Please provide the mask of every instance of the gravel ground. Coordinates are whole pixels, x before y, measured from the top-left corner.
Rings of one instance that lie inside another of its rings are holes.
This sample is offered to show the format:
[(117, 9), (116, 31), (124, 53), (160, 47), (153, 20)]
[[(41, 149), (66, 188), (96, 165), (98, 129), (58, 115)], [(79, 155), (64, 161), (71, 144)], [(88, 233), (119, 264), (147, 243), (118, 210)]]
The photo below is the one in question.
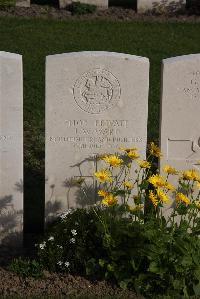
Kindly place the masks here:
[(105, 296), (118, 296), (121, 298), (126, 298), (139, 299), (139, 297), (135, 296), (133, 292), (128, 291), (124, 291), (103, 281), (101, 282), (91, 282), (81, 277), (69, 275), (64, 275), (46, 272), (44, 272), (44, 278), (40, 279), (28, 278), (24, 278), (20, 277), (9, 271), (5, 269), (0, 267), (0, 296), (12, 296), (21, 297), (25, 298), (33, 296), (48, 296), (48, 298), (52, 296), (61, 296), (74, 295), (79, 296), (86, 295), (101, 296), (102, 298)]
[(73, 295), (78, 297), (83, 295), (94, 296), (102, 296), (99, 298), (106, 296), (119, 296), (119, 298), (132, 299), (140, 299), (143, 297), (137, 297), (133, 292), (129, 291), (124, 291), (104, 281), (90, 281), (82, 277), (69, 275), (70, 274), (63, 274), (49, 273), (48, 271), (44, 271), (44, 277), (39, 279), (30, 278), (24, 278), (8, 270), (8, 267), (12, 259), (20, 256), (25, 257), (32, 255), (32, 252), (25, 250), (19, 249), (15, 249), (9, 250), (5, 247), (0, 247), (0, 298), (9, 296), (21, 298), (37, 297), (46, 296), (49, 298), (54, 297), (60, 298), (62, 296)]
[(175, 21), (200, 22), (200, 7), (197, 9), (193, 9), (189, 10), (184, 14), (172, 16), (168, 15), (161, 16), (149, 15), (140, 15), (136, 13), (133, 9), (128, 9), (117, 7), (111, 7), (106, 10), (99, 10), (93, 14), (89, 14), (80, 16), (73, 16), (69, 10), (63, 9), (59, 9), (55, 7), (42, 5), (32, 4), (30, 8), (20, 7), (0, 7), (0, 17), (3, 16), (9, 17), (13, 17), (36, 18), (55, 19), (64, 20), (81, 19), (86, 20), (99, 19), (117, 21), (121, 20), (122, 21), (132, 21), (136, 20), (149, 21)]

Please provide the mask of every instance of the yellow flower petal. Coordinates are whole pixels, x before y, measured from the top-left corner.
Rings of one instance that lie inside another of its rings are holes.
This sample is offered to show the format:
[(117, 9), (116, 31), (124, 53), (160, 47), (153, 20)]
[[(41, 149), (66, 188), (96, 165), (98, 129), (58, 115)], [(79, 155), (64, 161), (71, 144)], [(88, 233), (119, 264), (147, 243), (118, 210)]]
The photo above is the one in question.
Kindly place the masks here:
[(190, 200), (187, 196), (180, 192), (176, 194), (176, 200), (179, 202), (183, 202), (187, 205), (190, 204)]
[(167, 174), (176, 175), (178, 174), (178, 172), (175, 168), (170, 166), (171, 165), (165, 165), (163, 169), (163, 171), (167, 173)]
[(151, 163), (145, 160), (141, 160), (139, 161), (138, 162), (138, 163), (141, 169), (142, 168), (147, 169), (151, 168)]
[(103, 183), (106, 182), (110, 182), (112, 181), (111, 174), (108, 170), (103, 170), (105, 169), (101, 170), (97, 172), (96, 171), (94, 175), (98, 178), (96, 179), (100, 179), (98, 180)]
[(117, 204), (117, 201), (118, 203), (117, 196), (116, 198), (113, 194), (109, 193), (111, 194), (106, 195), (102, 201), (102, 204), (106, 206), (113, 206)]
[(128, 181), (125, 181), (123, 184), (125, 188), (128, 188), (126, 189), (131, 190), (133, 187), (134, 186), (132, 182)]
[(154, 156), (159, 158), (162, 157), (162, 154), (159, 147), (157, 145), (156, 146), (154, 142), (151, 142), (150, 145), (150, 154)]
[(123, 162), (124, 161), (117, 156), (115, 155), (109, 155), (111, 156), (106, 156), (102, 159), (111, 166), (113, 167), (117, 167), (121, 166), (121, 165)]

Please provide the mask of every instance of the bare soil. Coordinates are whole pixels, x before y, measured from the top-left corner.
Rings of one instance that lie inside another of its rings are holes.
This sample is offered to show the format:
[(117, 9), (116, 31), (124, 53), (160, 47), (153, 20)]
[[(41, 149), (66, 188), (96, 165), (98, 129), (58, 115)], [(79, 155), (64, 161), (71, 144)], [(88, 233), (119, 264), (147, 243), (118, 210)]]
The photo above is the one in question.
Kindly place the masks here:
[(124, 291), (116, 287), (111, 285), (104, 281), (97, 281), (91, 282), (82, 277), (69, 275), (59, 274), (44, 272), (44, 278), (40, 279), (28, 278), (24, 278), (20, 277), (13, 273), (5, 269), (0, 267), (0, 296), (13, 296), (25, 298), (33, 296), (40, 296), (57, 297), (70, 295), (81, 296), (85, 295), (92, 296), (100, 296), (100, 298), (104, 298), (104, 296), (118, 296), (121, 298), (140, 299), (132, 292), (128, 291)]
[(12, 7), (0, 6), (0, 16), (9, 17), (39, 18), (49, 19), (68, 20), (76, 19), (91, 20), (97, 19), (99, 20), (124, 21), (135, 21), (139, 20), (144, 21), (175, 21), (200, 22), (200, 7), (194, 7), (186, 11), (182, 14), (172, 15), (155, 15), (149, 14), (143, 15), (137, 14), (134, 9), (128, 9), (120, 7), (111, 7), (106, 10), (99, 10), (92, 14), (88, 14), (79, 16), (75, 15), (72, 15), (71, 11), (66, 9), (59, 9), (55, 7), (46, 5), (42, 5), (32, 4), (30, 8), (22, 7)]
[(13, 258), (20, 257), (26, 257), (33, 254), (25, 250), (15, 249), (9, 250), (5, 247), (0, 247), (0, 298), (10, 296), (17, 298), (42, 297), (47, 296), (47, 298), (54, 297), (59, 298), (69, 296), (74, 296), (80, 298), (80, 296), (94, 296), (98, 298), (103, 298), (106, 296), (116, 296), (117, 298), (136, 299), (142, 299), (142, 297), (136, 296), (133, 292), (129, 291), (125, 291), (119, 288), (115, 285), (111, 285), (105, 281), (90, 281), (83, 277), (77, 276), (73, 276), (69, 274), (63, 274), (51, 273), (45, 270), (44, 273), (43, 278), (37, 279), (31, 277), (25, 278), (14, 273), (8, 270), (8, 267)]

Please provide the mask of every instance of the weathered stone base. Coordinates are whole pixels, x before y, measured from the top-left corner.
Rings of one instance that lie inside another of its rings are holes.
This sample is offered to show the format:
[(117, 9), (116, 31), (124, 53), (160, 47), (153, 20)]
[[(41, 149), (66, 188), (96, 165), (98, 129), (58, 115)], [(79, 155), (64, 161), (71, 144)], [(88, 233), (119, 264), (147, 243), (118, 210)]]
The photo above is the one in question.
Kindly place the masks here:
[(165, 13), (172, 13), (184, 10), (186, 5), (186, 0), (137, 0), (137, 12), (140, 13), (148, 13), (148, 12), (164, 14)]
[(16, 6), (19, 7), (30, 7), (30, 0), (16, 0)]
[(108, 7), (108, 0), (59, 0), (59, 7), (61, 8), (65, 8), (69, 5), (73, 3), (71, 2), (79, 2), (87, 4), (96, 5), (98, 9), (107, 9)]

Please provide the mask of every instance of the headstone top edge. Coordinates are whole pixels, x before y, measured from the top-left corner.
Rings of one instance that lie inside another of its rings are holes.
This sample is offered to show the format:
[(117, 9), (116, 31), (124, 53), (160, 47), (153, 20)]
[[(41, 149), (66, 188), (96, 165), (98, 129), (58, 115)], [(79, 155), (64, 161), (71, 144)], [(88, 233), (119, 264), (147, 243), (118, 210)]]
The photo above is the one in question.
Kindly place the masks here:
[(124, 57), (125, 59), (127, 58), (130, 60), (139, 60), (149, 64), (149, 59), (145, 57), (128, 54), (114, 52), (100, 51), (82, 51), (80, 52), (74, 52), (58, 54), (50, 55), (46, 56), (46, 63), (51, 60), (60, 58), (80, 57), (98, 57), (105, 56), (109, 57), (110, 56), (123, 59)]
[(194, 59), (200, 60), (200, 53), (196, 53), (198, 54), (193, 54), (178, 56), (165, 59), (162, 60), (162, 63), (163, 65), (170, 64), (178, 62), (187, 61)]
[(22, 58), (22, 55), (14, 53), (7, 52), (3, 51), (0, 51), (0, 58), (6, 58), (20, 60), (21, 62)]

